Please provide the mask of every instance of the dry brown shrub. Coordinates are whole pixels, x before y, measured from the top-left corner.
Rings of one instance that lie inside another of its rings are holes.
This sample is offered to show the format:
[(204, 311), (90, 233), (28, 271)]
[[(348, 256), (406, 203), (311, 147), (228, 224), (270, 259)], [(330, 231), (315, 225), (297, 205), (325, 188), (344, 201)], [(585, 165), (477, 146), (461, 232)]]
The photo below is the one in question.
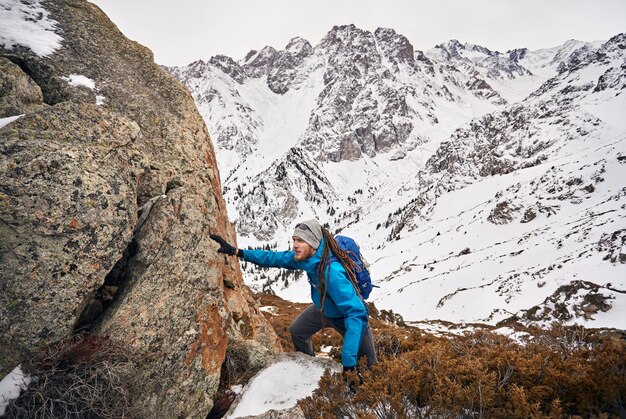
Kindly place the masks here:
[[(353, 396), (341, 375), (325, 374), (313, 396), (299, 402), (308, 418), (329, 417), (423, 418), (438, 417), (535, 418), (586, 417), (626, 417), (626, 340), (624, 334), (594, 332), (578, 327), (555, 326), (549, 330), (530, 329), (531, 337), (522, 344), (488, 331), (479, 331), (461, 336), (440, 337), (425, 333), (415, 328), (397, 326), (386, 321), (374, 306), (369, 304), (370, 320), (380, 362), (369, 370), (363, 369), (364, 382)], [(288, 350), (293, 350), (287, 326), (309, 304), (292, 304), (274, 296), (260, 296), (262, 303), (279, 307), (280, 316), (267, 316)], [(321, 345), (333, 345), (331, 356), (340, 359), (342, 338), (329, 328), (312, 339), (317, 351)]]
[(220, 380), (220, 387), (229, 388), (234, 385), (244, 384), (258, 372), (259, 368), (251, 364), (250, 356), (247, 350), (244, 342), (231, 342), (227, 348), (226, 355), (221, 367)]
[[(624, 400), (626, 393), (626, 342), (622, 337), (597, 335), (579, 328), (556, 328), (540, 332), (523, 345), (500, 335), (482, 331), (462, 336), (442, 338), (398, 330), (397, 332), (384, 331), (382, 349), (391, 346), (393, 350), (386, 350), (378, 364), (364, 372), (364, 382), (353, 397), (348, 391), (341, 375), (326, 374), (315, 394), (300, 403), (307, 417), (360, 417), (395, 418), (460, 417), (519, 418), (598, 417), (625, 417)], [(410, 336), (401, 340), (400, 351), (396, 351), (395, 338)]]
[(31, 382), (18, 398), (12, 401), (6, 411), (6, 417), (11, 418), (35, 417), (40, 418), (118, 418), (131, 416), (130, 390), (136, 371), (136, 364), (127, 351), (107, 337), (98, 336), (72, 337), (48, 346), (41, 353), (22, 365), (23, 370), (33, 378)]

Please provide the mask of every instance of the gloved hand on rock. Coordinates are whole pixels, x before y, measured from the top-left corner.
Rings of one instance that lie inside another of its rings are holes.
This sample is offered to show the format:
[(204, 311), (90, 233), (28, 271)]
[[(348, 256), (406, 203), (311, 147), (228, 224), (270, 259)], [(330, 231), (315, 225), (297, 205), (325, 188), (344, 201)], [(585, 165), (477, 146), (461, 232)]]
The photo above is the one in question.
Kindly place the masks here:
[(212, 234), (210, 238), (217, 242), (220, 246), (217, 253), (221, 253), (229, 255), (235, 255), (241, 258), (242, 254), (242, 250), (238, 249), (230, 244), (225, 240), (221, 236)]

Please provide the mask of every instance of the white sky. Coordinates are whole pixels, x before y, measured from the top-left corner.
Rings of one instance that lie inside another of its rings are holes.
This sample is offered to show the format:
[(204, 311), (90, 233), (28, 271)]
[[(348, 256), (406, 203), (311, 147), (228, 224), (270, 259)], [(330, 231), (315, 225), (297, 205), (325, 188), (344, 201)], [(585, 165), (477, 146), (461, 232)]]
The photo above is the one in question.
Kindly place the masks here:
[(379, 27), (389, 27), (406, 36), (416, 49), (425, 50), (453, 38), (503, 52), (520, 46), (534, 49), (556, 46), (570, 39), (587, 41), (604, 40), (626, 30), (626, 0), (438, 0), (428, 1), (406, 0), (318, 0), (305, 2), (300, 0), (150, 0), (91, 0), (108, 14), (126, 36), (152, 49), (157, 63), (168, 65), (185, 65), (200, 58), (205, 59), (217, 54), (227, 55), (238, 61), (251, 49), (259, 49), (269, 45), (281, 50), (294, 36), (301, 36), (315, 45), (333, 26), (354, 23), (357, 27), (372, 31)]

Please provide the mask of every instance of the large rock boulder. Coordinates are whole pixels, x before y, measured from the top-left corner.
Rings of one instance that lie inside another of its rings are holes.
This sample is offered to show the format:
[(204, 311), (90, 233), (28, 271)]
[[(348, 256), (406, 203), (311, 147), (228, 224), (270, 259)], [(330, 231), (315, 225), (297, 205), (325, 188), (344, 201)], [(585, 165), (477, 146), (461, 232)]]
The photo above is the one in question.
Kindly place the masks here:
[(132, 396), (142, 416), (177, 417), (183, 416), (204, 417), (210, 409), (229, 346), (253, 353), (259, 367), (279, 347), (276, 336), (260, 312), (242, 278), (237, 260), (218, 254), (209, 234), (220, 234), (234, 241), (236, 236), (227, 216), (211, 139), (189, 93), (171, 75), (154, 63), (150, 50), (124, 37), (100, 9), (84, 0), (58, 0), (42, 3), (63, 39), (60, 48), (43, 57), (25, 46), (0, 46), (0, 117), (26, 114), (0, 129), (0, 343), (0, 377), (45, 345), (80, 331), (109, 335), (143, 360), (141, 383)]
[(38, 85), (15, 64), (6, 58), (0, 57), (0, 73), (2, 76), (0, 79), (0, 118), (21, 114), (38, 110), (43, 107), (43, 99), (41, 90)]

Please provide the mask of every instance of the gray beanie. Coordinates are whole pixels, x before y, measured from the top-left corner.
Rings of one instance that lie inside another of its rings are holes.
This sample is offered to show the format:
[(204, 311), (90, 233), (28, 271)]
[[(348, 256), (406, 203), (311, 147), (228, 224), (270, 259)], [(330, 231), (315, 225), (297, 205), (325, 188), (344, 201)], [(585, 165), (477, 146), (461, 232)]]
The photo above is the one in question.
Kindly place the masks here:
[(293, 235), (295, 237), (299, 237), (311, 246), (312, 248), (317, 249), (320, 245), (321, 241), (323, 237), (322, 232), (322, 228), (317, 220), (310, 220), (304, 221), (296, 225)]

